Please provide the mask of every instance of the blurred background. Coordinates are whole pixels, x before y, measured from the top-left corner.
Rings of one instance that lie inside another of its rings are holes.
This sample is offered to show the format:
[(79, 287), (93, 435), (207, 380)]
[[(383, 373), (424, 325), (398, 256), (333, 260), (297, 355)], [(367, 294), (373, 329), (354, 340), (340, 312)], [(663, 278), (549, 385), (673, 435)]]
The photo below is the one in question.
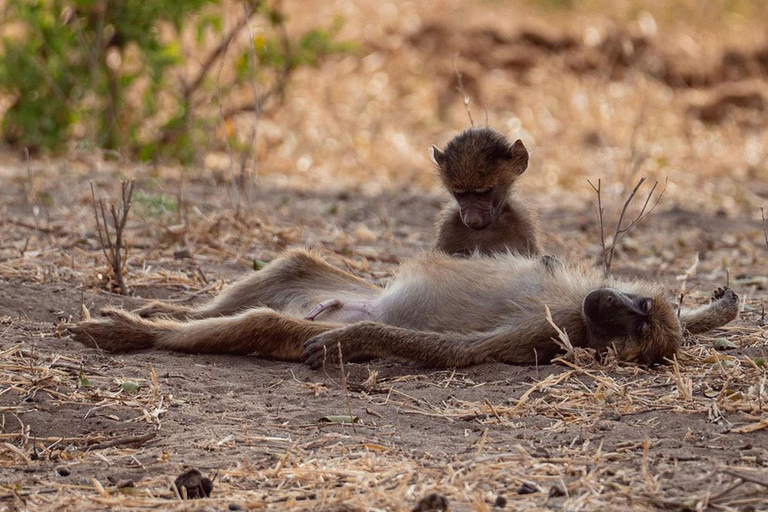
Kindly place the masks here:
[[(96, 196), (116, 199), (121, 179), (138, 181), (130, 221), (129, 269), (149, 275), (148, 265), (168, 260), (194, 281), (189, 261), (243, 265), (266, 260), (289, 245), (320, 245), (364, 273), (431, 245), (433, 216), (446, 196), (439, 188), (428, 148), (443, 144), (471, 123), (457, 84), (461, 75), (474, 125), (488, 125), (524, 142), (531, 153), (530, 168), (520, 181), (520, 195), (541, 212), (548, 250), (594, 258), (597, 250), (594, 192), (586, 181), (602, 178), (606, 215), (614, 219), (626, 195), (641, 176), (669, 183), (645, 237), (628, 237), (619, 249), (658, 270), (681, 267), (695, 253), (727, 248), (746, 265), (755, 262), (752, 246), (763, 244), (760, 211), (768, 196), (768, 91), (768, 4), (760, 0), (570, 0), (278, 1), (6, 0), (1, 2), (0, 113), (2, 124), (0, 259), (7, 273), (39, 279), (106, 278), (85, 268), (98, 252), (89, 181), (96, 185)], [(728, 234), (737, 224), (744, 232)]]

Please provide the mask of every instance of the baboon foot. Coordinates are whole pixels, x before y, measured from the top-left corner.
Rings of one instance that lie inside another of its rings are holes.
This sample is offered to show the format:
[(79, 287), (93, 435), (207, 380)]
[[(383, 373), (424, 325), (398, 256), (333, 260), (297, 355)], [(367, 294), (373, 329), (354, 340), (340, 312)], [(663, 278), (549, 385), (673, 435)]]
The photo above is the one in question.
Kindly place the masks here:
[(132, 311), (132, 313), (142, 318), (152, 318), (164, 316), (167, 316), (179, 319), (185, 318), (191, 311), (190, 309), (183, 306), (172, 305), (157, 301), (154, 301), (146, 305)]

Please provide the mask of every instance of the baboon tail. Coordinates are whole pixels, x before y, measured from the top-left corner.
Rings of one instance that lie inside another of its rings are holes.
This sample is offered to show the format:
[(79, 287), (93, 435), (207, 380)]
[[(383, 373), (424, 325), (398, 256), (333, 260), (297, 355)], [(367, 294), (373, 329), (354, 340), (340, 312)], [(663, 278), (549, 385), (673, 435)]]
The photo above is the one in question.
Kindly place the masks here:
[(101, 313), (107, 318), (87, 320), (70, 327), (70, 332), (75, 340), (85, 345), (113, 352), (128, 352), (153, 348), (161, 335), (168, 331), (174, 329), (170, 322), (155, 322), (146, 320), (125, 311), (113, 308), (105, 308)]

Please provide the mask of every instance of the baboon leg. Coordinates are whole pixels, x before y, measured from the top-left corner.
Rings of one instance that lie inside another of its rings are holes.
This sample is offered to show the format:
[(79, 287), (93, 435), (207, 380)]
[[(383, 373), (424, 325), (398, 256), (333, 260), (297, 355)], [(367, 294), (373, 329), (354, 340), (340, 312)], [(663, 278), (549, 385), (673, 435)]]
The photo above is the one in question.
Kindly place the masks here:
[(430, 367), (462, 367), (489, 361), (499, 361), (511, 364), (530, 364), (549, 361), (558, 350), (554, 343), (540, 343), (539, 326), (535, 325), (518, 327), (508, 326), (493, 331), (465, 334), (410, 330), (375, 322), (362, 322), (319, 333), (304, 343), (303, 361), (315, 370), (325, 363), (338, 363), (338, 345), (341, 344), (341, 351), (345, 360), (369, 359), (379, 357), (411, 362)]
[(158, 301), (153, 301), (131, 312), (143, 318), (151, 318), (159, 316), (166, 316), (171, 318), (182, 319), (187, 318), (195, 309), (191, 307), (174, 304), (165, 303)]
[(194, 353), (239, 354), (250, 354), (290, 361), (298, 361), (302, 354), (304, 342), (311, 337), (339, 326), (335, 324), (307, 321), (286, 316), (268, 308), (260, 308), (246, 311), (234, 316), (221, 317), (181, 322), (166, 319), (148, 320), (118, 309), (108, 309), (102, 312), (107, 318), (82, 322), (71, 328), (74, 339), (87, 345), (110, 351), (120, 352), (153, 348), (158, 349)]
[(334, 267), (304, 250), (291, 250), (260, 271), (254, 273), (228, 286), (216, 297), (206, 304), (196, 308), (187, 308), (183, 306), (152, 303), (136, 311), (140, 316), (149, 317), (165, 315), (180, 319), (199, 319), (233, 315), (251, 308), (264, 307), (280, 310), (292, 303), (299, 303), (308, 307), (314, 306), (318, 301), (318, 296), (339, 294), (373, 298), (381, 292), (380, 288), (357, 277)]
[(718, 288), (713, 294), (712, 303), (690, 310), (682, 310), (680, 316), (680, 322), (683, 327), (693, 334), (703, 333), (727, 324), (738, 316), (739, 309), (738, 300), (738, 296), (731, 288)]

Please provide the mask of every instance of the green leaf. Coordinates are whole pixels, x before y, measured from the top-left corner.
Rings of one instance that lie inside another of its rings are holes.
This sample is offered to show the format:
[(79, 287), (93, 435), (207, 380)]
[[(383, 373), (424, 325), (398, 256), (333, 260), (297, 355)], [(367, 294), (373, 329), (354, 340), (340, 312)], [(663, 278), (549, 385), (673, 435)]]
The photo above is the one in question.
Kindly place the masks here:
[(257, 271), (262, 269), (267, 266), (267, 262), (266, 262), (262, 260), (255, 259), (253, 262), (253, 269)]
[(92, 385), (85, 375), (82, 371), (79, 374), (77, 381), (77, 386), (81, 388), (92, 388)]
[(123, 381), (121, 384), (122, 390), (128, 393), (133, 393), (137, 392), (141, 389), (140, 385), (134, 382), (130, 381)]

